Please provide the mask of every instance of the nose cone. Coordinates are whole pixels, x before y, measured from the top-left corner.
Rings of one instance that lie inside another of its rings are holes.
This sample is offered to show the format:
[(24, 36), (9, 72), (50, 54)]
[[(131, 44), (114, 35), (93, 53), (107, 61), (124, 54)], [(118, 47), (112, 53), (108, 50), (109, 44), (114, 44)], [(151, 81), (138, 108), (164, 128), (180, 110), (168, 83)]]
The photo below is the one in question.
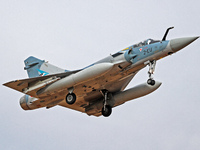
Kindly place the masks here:
[(179, 38), (170, 40), (170, 44), (171, 48), (174, 52), (176, 52), (180, 50), (188, 45), (200, 37), (187, 37), (185, 38)]

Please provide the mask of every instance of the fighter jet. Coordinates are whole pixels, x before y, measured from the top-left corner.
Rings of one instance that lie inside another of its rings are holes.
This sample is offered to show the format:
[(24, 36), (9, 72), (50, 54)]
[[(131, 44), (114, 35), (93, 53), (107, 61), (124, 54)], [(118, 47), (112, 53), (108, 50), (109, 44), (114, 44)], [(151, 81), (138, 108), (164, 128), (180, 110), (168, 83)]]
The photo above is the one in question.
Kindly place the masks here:
[[(180, 38), (170, 40), (166, 40), (167, 34), (173, 27), (169, 27), (166, 31), (162, 40), (158, 40), (148, 39), (136, 44), (132, 45), (90, 65), (82, 69), (71, 71), (59, 68), (43, 60), (31, 56), (24, 61), (25, 65), (25, 70), (27, 71), (29, 78), (13, 81), (3, 84), (4, 85), (25, 94), (24, 96), (20, 98), (20, 105), (25, 110), (31, 110), (46, 107), (47, 109), (58, 105), (82, 112), (88, 115), (100, 116), (102, 115), (106, 117), (110, 116), (114, 107), (121, 105), (128, 101), (141, 97), (153, 92), (161, 86), (161, 82), (154, 80), (153, 76), (157, 60), (177, 52), (196, 40), (199, 36)], [(130, 82), (137, 73), (147, 66), (149, 67), (148, 75), (149, 75), (147, 82), (136, 86), (126, 90), (125, 89)]]

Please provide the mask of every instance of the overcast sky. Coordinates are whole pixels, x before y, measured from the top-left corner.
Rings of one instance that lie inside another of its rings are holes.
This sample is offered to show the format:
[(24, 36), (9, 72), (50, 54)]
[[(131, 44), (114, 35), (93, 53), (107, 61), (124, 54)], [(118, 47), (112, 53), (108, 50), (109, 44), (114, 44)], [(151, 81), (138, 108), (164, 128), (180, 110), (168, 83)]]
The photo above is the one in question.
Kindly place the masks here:
[[(57, 149), (98, 149), (119, 149), (152, 150), (199, 150), (200, 146), (200, 73), (199, 69), (200, 61), (200, 38), (183, 50), (173, 55), (158, 61), (156, 66), (155, 79), (163, 83), (159, 89), (153, 93), (149, 95), (127, 103), (114, 109), (112, 114), (109, 118), (88, 116), (79, 112), (58, 106), (48, 110), (42, 109), (27, 111), (22, 110), (19, 104), (19, 100), (23, 94), (0, 85), (1, 96), (0, 115), (0, 149), (12, 150), (14, 149), (27, 150), (46, 149), (50, 150)], [(200, 35), (200, 0), (170, 0), (166, 1), (154, 0), (98, 0), (13, 0), (0, 0), (0, 63), (1, 67), (0, 82), (2, 84), (9, 81), (28, 77), (24, 69), (24, 59), (30, 56), (34, 56), (48, 61), (62, 68), (71, 70), (82, 68), (109, 55), (147, 38), (162, 39), (166, 29), (171, 26), (176, 26), (170, 32), (167, 39)], [(127, 88), (143, 83), (148, 79), (148, 67), (139, 72)]]

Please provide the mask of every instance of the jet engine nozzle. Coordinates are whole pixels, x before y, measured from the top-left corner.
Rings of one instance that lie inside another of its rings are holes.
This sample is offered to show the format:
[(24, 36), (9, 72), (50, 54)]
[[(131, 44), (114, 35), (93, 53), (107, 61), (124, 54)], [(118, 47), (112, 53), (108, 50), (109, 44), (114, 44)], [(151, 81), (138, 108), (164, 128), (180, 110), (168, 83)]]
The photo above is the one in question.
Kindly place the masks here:
[(38, 108), (40, 107), (38, 107), (33, 104), (32, 103), (38, 99), (33, 97), (32, 97), (28, 95), (25, 95), (21, 97), (20, 100), (20, 105), (22, 109), (26, 110), (30, 110)]
[(20, 100), (20, 105), (22, 109), (26, 110), (30, 110), (30, 109), (27, 104), (26, 97), (26, 95), (25, 95), (21, 97)]
[(176, 52), (180, 50), (188, 45), (200, 37), (187, 37), (185, 38), (179, 38), (170, 40), (170, 46), (173, 51)]

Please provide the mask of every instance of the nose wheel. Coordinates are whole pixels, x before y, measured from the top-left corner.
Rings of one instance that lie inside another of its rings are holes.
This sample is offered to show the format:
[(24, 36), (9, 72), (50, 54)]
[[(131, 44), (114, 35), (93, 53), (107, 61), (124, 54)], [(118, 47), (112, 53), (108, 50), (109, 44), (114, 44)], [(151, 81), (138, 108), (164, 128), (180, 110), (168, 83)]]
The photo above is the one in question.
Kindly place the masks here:
[(154, 74), (156, 62), (154, 59), (153, 61), (149, 61), (148, 65), (149, 63), (149, 69), (148, 73), (149, 75), (149, 79), (147, 80), (147, 84), (152, 85), (152, 86), (155, 85), (155, 81), (152, 76)]
[(148, 79), (147, 82), (147, 84), (152, 85), (152, 86), (155, 85), (155, 80), (151, 79)]

